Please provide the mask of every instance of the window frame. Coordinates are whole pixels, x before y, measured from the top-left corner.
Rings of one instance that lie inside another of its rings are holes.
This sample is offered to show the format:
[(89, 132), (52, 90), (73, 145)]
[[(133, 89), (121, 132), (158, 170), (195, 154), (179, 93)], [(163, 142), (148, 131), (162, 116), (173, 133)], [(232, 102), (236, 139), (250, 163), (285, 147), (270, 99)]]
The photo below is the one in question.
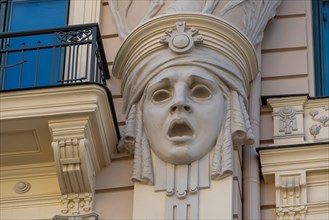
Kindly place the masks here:
[(329, 85), (326, 84), (326, 81), (328, 81), (329, 75), (329, 62), (325, 60), (325, 56), (329, 58), (329, 51), (325, 49), (325, 39), (329, 40), (329, 36), (324, 36), (324, 30), (323, 23), (324, 19), (322, 11), (323, 4), (329, 4), (329, 0), (312, 0), (313, 19), (313, 32), (314, 62), (315, 96), (329, 96)]
[[(4, 12), (4, 15), (1, 14), (1, 18), (3, 18), (0, 22), (0, 27), (1, 31), (5, 33), (26, 31), (27, 32), (33, 32), (39, 29), (43, 29), (61, 27), (68, 25), (69, 18), (69, 14), (70, 0), (62, 0), (60, 4), (61, 10), (61, 15), (60, 22), (54, 22), (50, 21), (47, 28), (47, 21), (42, 26), (38, 25), (34, 26), (35, 22), (27, 22), (28, 26), (24, 22), (24, 26), (22, 30), (21, 27), (14, 29), (15, 25), (20, 24), (20, 20), (17, 24), (17, 19), (15, 24), (12, 22), (14, 21), (13, 17), (17, 18), (15, 16), (14, 9), (17, 5), (17, 9), (25, 7), (38, 7), (41, 2), (43, 6), (47, 6), (45, 9), (49, 6), (48, 4), (49, 0), (0, 0), (1, 6), (0, 8), (1, 12)], [(19, 80), (13, 80), (17, 74), (18, 70), (7, 69), (7, 67), (4, 67), (8, 61), (9, 57), (16, 57), (12, 54), (0, 54), (0, 89), (13, 89), (35, 87), (43, 86), (46, 83), (43, 83), (43, 79), (47, 79), (48, 75), (46, 74), (40, 74), (36, 85), (34, 81), (34, 86), (30, 85), (24, 86), (24, 82), (30, 81), (28, 80), (24, 80), (23, 75), (27, 79), (33, 79), (30, 77), (26, 77), (30, 71), (21, 72), (17, 76)], [(0, 48), (5, 48), (8, 43), (11, 44), (14, 40), (21, 41), (20, 37), (15, 38), (9, 43), (11, 39), (9, 38), (0, 39)], [(11, 71), (11, 73), (15, 73), (13, 78), (5, 79), (8, 75), (7, 71)], [(41, 70), (44, 62), (38, 62), (36, 69)], [(23, 58), (26, 60), (33, 59), (34, 54)], [(18, 86), (11, 86), (11, 82), (15, 82), (19, 81)], [(46, 50), (34, 50), (45, 54)], [(37, 35), (33, 37), (39, 37), (45, 39), (46, 35), (38, 36)], [(28, 43), (31, 36), (25, 36)], [(23, 20), (29, 18), (24, 14)], [(24, 54), (28, 54), (29, 52), (24, 50)], [(42, 11), (47, 16), (47, 11)], [(56, 5), (56, 0), (52, 0)], [(63, 55), (62, 60), (66, 59)], [(53, 41), (53, 37), (49, 36), (50, 37)], [(43, 57), (41, 55), (41, 60)], [(44, 8), (40, 8), (43, 10)], [(55, 18), (56, 21), (56, 15)]]

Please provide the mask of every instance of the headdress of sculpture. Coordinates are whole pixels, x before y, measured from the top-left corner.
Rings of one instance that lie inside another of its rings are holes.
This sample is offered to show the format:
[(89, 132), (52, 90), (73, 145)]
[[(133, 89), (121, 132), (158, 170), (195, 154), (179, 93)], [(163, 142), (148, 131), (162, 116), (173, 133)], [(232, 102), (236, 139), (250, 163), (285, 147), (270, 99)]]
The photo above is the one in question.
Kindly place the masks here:
[[(234, 146), (253, 143), (254, 139), (251, 129), (246, 107), (248, 103), (249, 84), (258, 72), (257, 59), (252, 45), (246, 37), (237, 29), (223, 20), (209, 15), (194, 13), (183, 13), (160, 16), (149, 21), (134, 29), (124, 42), (117, 55), (113, 67), (113, 75), (122, 80), (123, 109), (127, 119), (119, 147), (119, 151), (126, 150), (135, 154), (133, 180), (149, 184), (155, 184), (157, 189), (165, 189), (169, 195), (175, 191), (177, 196), (184, 194), (184, 190), (180, 191), (156, 174), (154, 182), (152, 159), (155, 164), (155, 172), (160, 169), (167, 169), (167, 176), (173, 170), (185, 169), (190, 179), (188, 188), (191, 193), (208, 184), (197, 178), (192, 181), (195, 172), (197, 177), (200, 169), (210, 173), (212, 179), (220, 179), (232, 173), (233, 150)], [(208, 166), (211, 160), (211, 168)]]

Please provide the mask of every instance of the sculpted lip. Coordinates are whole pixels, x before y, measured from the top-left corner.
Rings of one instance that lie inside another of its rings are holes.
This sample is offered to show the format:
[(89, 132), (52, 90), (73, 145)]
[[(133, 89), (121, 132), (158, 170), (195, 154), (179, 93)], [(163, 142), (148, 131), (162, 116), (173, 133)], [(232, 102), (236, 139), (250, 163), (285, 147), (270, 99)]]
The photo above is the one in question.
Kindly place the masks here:
[(168, 132), (167, 134), (169, 139), (173, 141), (185, 141), (191, 139), (194, 135), (194, 130), (188, 121), (184, 119), (177, 119), (172, 121), (169, 127)]

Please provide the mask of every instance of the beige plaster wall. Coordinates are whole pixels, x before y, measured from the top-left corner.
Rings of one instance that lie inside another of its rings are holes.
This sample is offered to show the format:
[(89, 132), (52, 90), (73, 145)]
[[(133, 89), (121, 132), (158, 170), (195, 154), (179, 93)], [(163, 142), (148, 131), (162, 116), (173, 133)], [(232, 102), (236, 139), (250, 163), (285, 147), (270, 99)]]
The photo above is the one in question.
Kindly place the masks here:
[(307, 0), (293, 1), (295, 0), (284, 0), (277, 10), (277, 14), (274, 19), (270, 21), (266, 29), (262, 45), (262, 96), (286, 95), (291, 94), (314, 94), (313, 77), (312, 37), (311, 33), (312, 29), (311, 1)]
[[(103, 170), (97, 175), (96, 184), (95, 207), (95, 211), (99, 216), (100, 219), (132, 219), (133, 191), (133, 184), (131, 181), (131, 177), (133, 165), (133, 158), (130, 156), (123, 156), (122, 158), (113, 160), (109, 167)], [(121, 41), (118, 36), (115, 24), (111, 15), (107, 0), (102, 0), (100, 18), (100, 22), (99, 24), (108, 64), (110, 70), (115, 56), (121, 44)], [(119, 125), (121, 128), (125, 123), (125, 118), (121, 111), (122, 102), (122, 98), (120, 94), (120, 81), (111, 76), (111, 79), (106, 82), (112, 93)]]

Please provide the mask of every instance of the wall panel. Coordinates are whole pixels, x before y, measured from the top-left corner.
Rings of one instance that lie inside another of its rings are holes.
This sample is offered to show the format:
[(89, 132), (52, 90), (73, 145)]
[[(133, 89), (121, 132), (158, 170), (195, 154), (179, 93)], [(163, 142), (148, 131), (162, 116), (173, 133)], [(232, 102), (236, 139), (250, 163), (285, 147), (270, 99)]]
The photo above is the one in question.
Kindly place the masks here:
[(306, 77), (297, 77), (295, 78), (282, 78), (267, 80), (263, 80), (262, 83), (262, 88), (261, 92), (262, 96), (272, 96), (285, 95), (306, 94), (309, 92), (308, 83), (308, 78)]
[(285, 76), (304, 75), (308, 75), (307, 56), (307, 51), (303, 49), (303, 50), (286, 51), (282, 52), (266, 53), (262, 54), (262, 78), (272, 77)]
[(105, 4), (102, 5), (101, 15), (100, 24), (101, 34), (104, 35), (112, 35), (117, 34), (117, 31), (116, 26), (113, 20), (110, 10), (109, 6), (107, 4), (103, 5)]
[(275, 19), (270, 21), (266, 29), (262, 45), (262, 50), (278, 49), (285, 50), (283, 49), (306, 47), (307, 45), (306, 22), (305, 17), (294, 17), (290, 18)]
[(107, 38), (103, 38), (103, 45), (104, 47), (107, 60), (107, 62), (113, 62), (116, 54), (118, 51), (121, 45), (121, 41), (119, 37), (115, 37), (111, 38), (105, 37)]
[(306, 13), (306, 3), (310, 0), (283, 0), (280, 6), (278, 7), (276, 16), (294, 16), (304, 14)]
[(272, 140), (273, 138), (273, 128), (272, 123), (273, 125), (272, 118), (272, 112), (261, 113), (260, 124), (260, 140)]

